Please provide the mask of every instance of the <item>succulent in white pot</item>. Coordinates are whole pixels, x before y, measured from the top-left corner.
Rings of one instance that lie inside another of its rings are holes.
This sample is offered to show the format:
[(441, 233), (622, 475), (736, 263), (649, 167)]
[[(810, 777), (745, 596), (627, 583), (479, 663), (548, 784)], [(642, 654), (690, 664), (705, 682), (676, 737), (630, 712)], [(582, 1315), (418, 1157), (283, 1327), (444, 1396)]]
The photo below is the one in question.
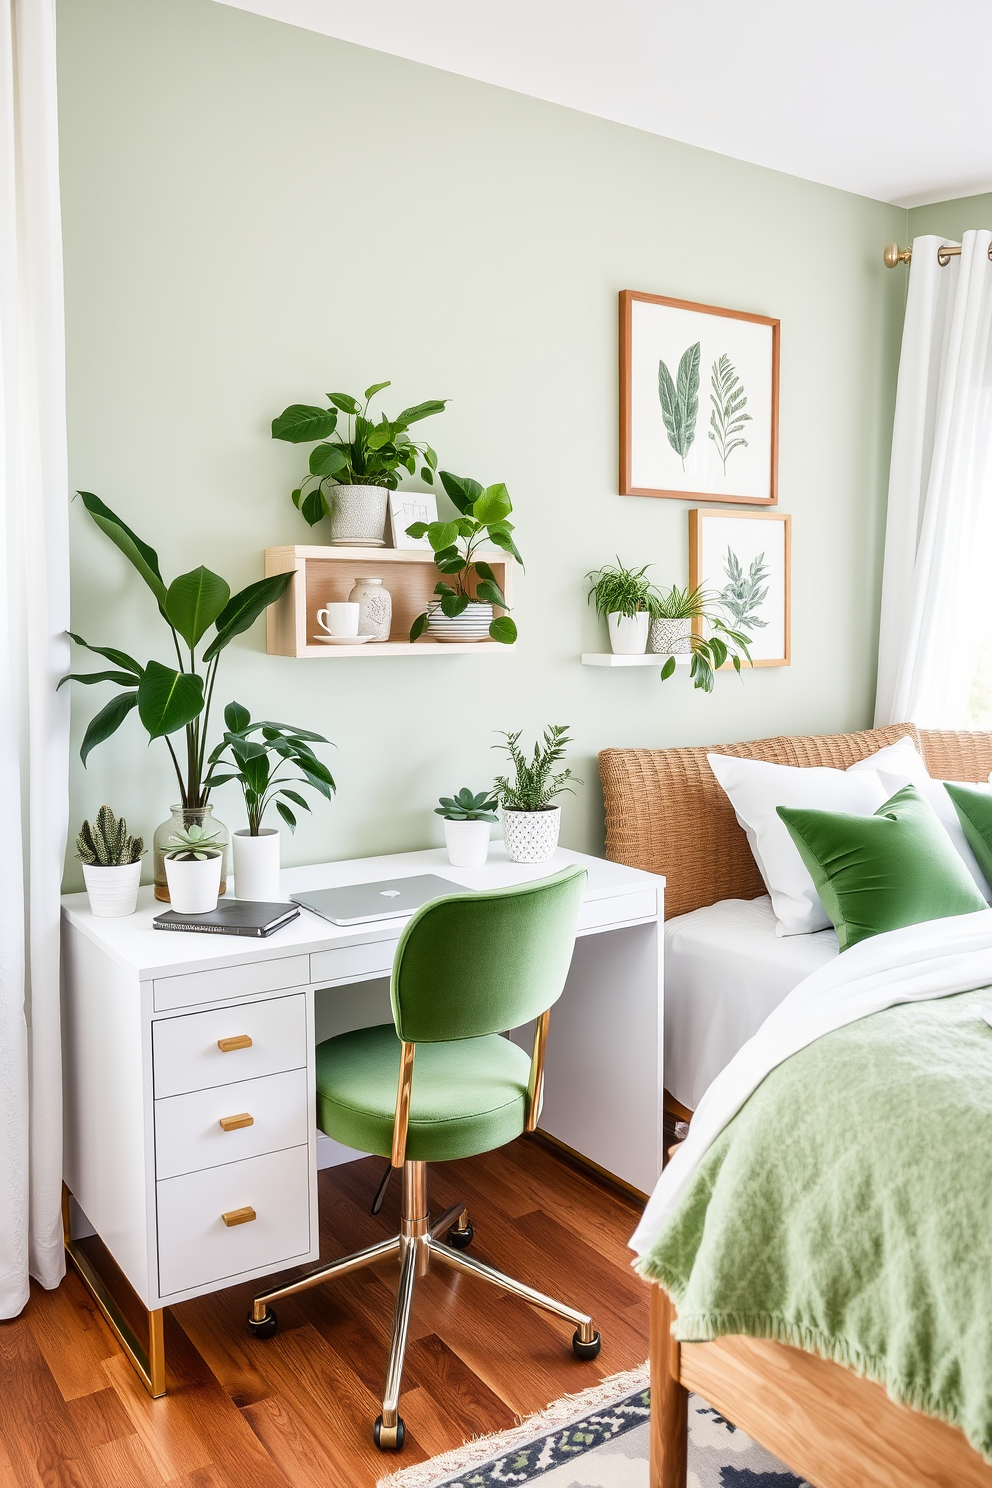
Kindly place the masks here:
[(586, 575), (591, 582), (588, 598), (594, 600), (597, 614), (606, 618), (612, 651), (616, 654), (644, 654), (647, 646), (653, 594), (652, 584), (645, 577), (649, 564), (638, 570), (627, 570), (617, 558), (617, 566), (607, 566)]
[(224, 709), (226, 731), (211, 755), (207, 784), (210, 789), (233, 780), (241, 787), (249, 826), (233, 833), (235, 895), (239, 899), (278, 903), (280, 896), (280, 834), (278, 829), (262, 827), (262, 817), (271, 803), (292, 833), (298, 825), (294, 807), (310, 812), (310, 805), (296, 787), (310, 786), (329, 800), (336, 787), (329, 770), (315, 753), (312, 744), (330, 742), (316, 732), (266, 720), (252, 722), (249, 709), (234, 701)]
[(91, 911), (97, 917), (117, 917), (129, 915), (135, 912), (144, 848), (143, 838), (129, 835), (125, 818), (118, 819), (108, 805), (102, 805), (92, 824), (85, 819), (76, 840), (77, 854), (80, 859)]
[(513, 779), (502, 776), (496, 778), (493, 788), (502, 809), (505, 849), (512, 861), (523, 863), (543, 863), (549, 861), (557, 848), (560, 828), (560, 807), (551, 803), (564, 791), (573, 791), (569, 781), (582, 784), (569, 767), (555, 773), (554, 767), (563, 761), (566, 746), (570, 743), (567, 726), (552, 725), (545, 728), (542, 741), (535, 743), (532, 755), (529, 759), (519, 747), (521, 731), (504, 734), (506, 745), (495, 746), (508, 752), (514, 771)]
[(462, 788), (454, 798), (441, 797), (434, 812), (444, 818), (444, 831), (449, 863), (453, 866), (470, 867), (482, 866), (487, 859), (492, 824), (498, 821), (495, 810), (498, 803), (491, 790), (475, 794), (468, 788)]
[(171, 906), (175, 912), (194, 915), (209, 913), (217, 907), (223, 850), (219, 840), (219, 833), (194, 823), (183, 830), (172, 834), (170, 840), (171, 846), (164, 856)]

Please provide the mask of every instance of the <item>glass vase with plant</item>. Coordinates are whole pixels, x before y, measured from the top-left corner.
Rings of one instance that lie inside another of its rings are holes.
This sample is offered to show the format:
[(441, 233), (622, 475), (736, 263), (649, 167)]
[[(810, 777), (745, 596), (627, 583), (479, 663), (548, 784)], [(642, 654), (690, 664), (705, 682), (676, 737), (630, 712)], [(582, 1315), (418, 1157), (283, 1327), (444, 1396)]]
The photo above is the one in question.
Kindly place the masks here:
[(650, 639), (652, 654), (669, 654), (660, 674), (662, 682), (675, 673), (677, 654), (691, 653), (690, 676), (695, 688), (708, 692), (713, 690), (716, 671), (729, 660), (739, 676), (743, 661), (750, 665), (749, 638), (743, 631), (729, 627), (715, 606), (717, 602), (702, 587), (681, 589), (673, 585), (669, 591), (653, 591), (650, 603), (651, 617)]
[(436, 584), (434, 592), (439, 598), (414, 620), (409, 639), (415, 641), (425, 632), (434, 639), (444, 641), (471, 641), (489, 638), (510, 645), (517, 637), (516, 623), (506, 614), (494, 617), (493, 606), (506, 610), (507, 602), (490, 564), (477, 556), (479, 548), (486, 542), (512, 555), (522, 567), (523, 561), (513, 538), (514, 525), (508, 519), (513, 507), (503, 482), (484, 487), (477, 480), (440, 471), (440, 482), (459, 515), (451, 521), (417, 522), (405, 529), (413, 539), (426, 536), (434, 552), (436, 568), (447, 577)]
[(101, 805), (93, 822), (84, 820), (76, 839), (77, 856), (80, 860), (92, 914), (101, 917), (116, 917), (131, 914), (135, 910), (141, 870), (141, 859), (145, 852), (143, 838), (130, 835), (125, 818), (118, 818), (108, 805)]
[(491, 825), (499, 821), (495, 813), (498, 802), (491, 790), (475, 793), (466, 787), (460, 789), (455, 797), (440, 797), (434, 812), (443, 818), (445, 838), (449, 861), (453, 866), (481, 866), (487, 860)]
[(609, 565), (585, 575), (591, 586), (587, 598), (594, 602), (597, 615), (607, 620), (611, 648), (615, 654), (643, 654), (646, 649), (654, 590), (646, 575), (649, 564), (638, 570), (627, 569), (617, 557), (616, 565)]
[[(144, 665), (119, 648), (93, 645), (72, 632), (70, 637), (79, 645), (110, 662), (111, 669), (87, 673), (69, 673), (59, 682), (73, 681), (87, 685), (110, 683), (120, 690), (88, 723), (79, 752), (84, 766), (92, 749), (113, 735), (135, 708), (149, 739), (164, 739), (178, 782), (180, 801), (173, 809), (173, 819), (155, 834), (155, 897), (169, 898), (164, 862), (167, 839), (178, 828), (203, 824), (210, 811), (207, 752), (209, 720), (220, 655), (235, 637), (248, 629), (270, 604), (282, 595), (292, 575), (286, 573), (266, 577), (233, 595), (225, 579), (203, 566), (177, 577), (168, 585), (163, 579), (157, 553), (92, 492), (77, 493), (97, 525), (131, 562), (153, 595), (159, 612), (169, 632), (177, 666), (149, 659)], [(221, 866), (221, 885), (226, 881), (226, 845)], [(171, 737), (179, 733), (183, 736), (178, 752)]]
[[(431, 485), (438, 458), (430, 445), (413, 441), (408, 432), (411, 425), (443, 411), (447, 400), (431, 400), (403, 409), (394, 420), (383, 414), (375, 421), (368, 409), (373, 398), (392, 384), (388, 380), (365, 389), (364, 402), (346, 393), (328, 393), (329, 408), (307, 405), (290, 405), (271, 423), (272, 437), (295, 444), (319, 441), (309, 454), (309, 473), (292, 493), (293, 503), (312, 527), (326, 514), (331, 517), (331, 543), (337, 545), (382, 546), (388, 490), (396, 489), (403, 474), (415, 475), (419, 461), (421, 479)], [(341, 414), (348, 420), (345, 428), (338, 427)]]
[(556, 769), (564, 760), (566, 748), (571, 742), (567, 725), (551, 725), (544, 729), (542, 739), (536, 742), (529, 758), (520, 747), (521, 730), (503, 733), (506, 743), (492, 747), (506, 751), (513, 767), (513, 776), (496, 776), (493, 789), (502, 810), (506, 851), (511, 860), (518, 862), (545, 862), (551, 858), (557, 846), (560, 829), (560, 807), (552, 803), (565, 790), (574, 794), (571, 782), (582, 784), (570, 768)]

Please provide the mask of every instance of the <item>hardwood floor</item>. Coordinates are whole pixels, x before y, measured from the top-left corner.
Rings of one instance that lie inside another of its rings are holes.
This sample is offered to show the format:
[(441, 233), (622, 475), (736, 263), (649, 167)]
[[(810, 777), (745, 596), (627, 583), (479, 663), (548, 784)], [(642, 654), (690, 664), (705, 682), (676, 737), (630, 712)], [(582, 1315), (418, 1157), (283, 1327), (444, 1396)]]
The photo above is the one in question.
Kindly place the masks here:
[[(251, 1296), (264, 1282), (237, 1286), (170, 1309), (165, 1322), (169, 1394), (157, 1402), (148, 1397), (73, 1270), (54, 1293), (36, 1287), (23, 1315), (0, 1325), (0, 1483), (5, 1488), (369, 1488), (384, 1474), (449, 1449), (475, 1434), (503, 1429), (564, 1394), (585, 1389), (603, 1376), (640, 1365), (647, 1356), (649, 1289), (631, 1272), (627, 1244), (639, 1207), (572, 1168), (534, 1141), (523, 1139), (495, 1154), (431, 1168), (431, 1208), (436, 1214), (461, 1197), (468, 1202), (476, 1236), (471, 1253), (592, 1314), (603, 1337), (602, 1353), (592, 1364), (578, 1361), (571, 1352), (569, 1327), (472, 1279), (437, 1268), (417, 1286), (401, 1403), (408, 1434), (402, 1454), (380, 1454), (371, 1443), (371, 1423), (379, 1412), (397, 1271), (393, 1261), (279, 1303), (280, 1332), (266, 1343), (249, 1338), (243, 1324)], [(400, 1184), (395, 1181), (378, 1218), (367, 1213), (383, 1164), (373, 1158), (320, 1174), (321, 1252), (325, 1261), (396, 1232)]]

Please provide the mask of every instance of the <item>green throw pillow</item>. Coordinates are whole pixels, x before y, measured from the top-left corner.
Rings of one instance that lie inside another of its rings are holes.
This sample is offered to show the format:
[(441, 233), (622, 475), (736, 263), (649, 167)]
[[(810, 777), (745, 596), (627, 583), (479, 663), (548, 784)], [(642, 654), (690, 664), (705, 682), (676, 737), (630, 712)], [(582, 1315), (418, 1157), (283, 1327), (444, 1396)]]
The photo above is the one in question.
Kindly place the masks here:
[(805, 863), (825, 909), (836, 928), (841, 951), (879, 933), (927, 921), (989, 908), (934, 811), (911, 784), (898, 791), (871, 817), (781, 806), (777, 809)]
[(944, 781), (944, 786), (953, 804), (966, 839), (984, 875), (992, 883), (992, 792), (988, 788)]

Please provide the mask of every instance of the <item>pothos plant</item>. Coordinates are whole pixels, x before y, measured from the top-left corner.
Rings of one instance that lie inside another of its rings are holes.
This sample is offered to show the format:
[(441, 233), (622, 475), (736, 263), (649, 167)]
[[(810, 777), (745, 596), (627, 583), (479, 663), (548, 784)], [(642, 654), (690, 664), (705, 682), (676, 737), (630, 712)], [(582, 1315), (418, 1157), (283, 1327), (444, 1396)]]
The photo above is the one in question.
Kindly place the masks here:
[[(82, 674), (69, 672), (59, 683), (74, 681), (87, 685), (110, 682), (122, 690), (90, 720), (79, 751), (84, 766), (92, 749), (114, 734), (134, 708), (150, 739), (164, 738), (175, 772), (184, 809), (206, 806), (211, 787), (206, 775), (209, 716), (220, 654), (236, 636), (247, 630), (268, 606), (283, 594), (291, 574), (274, 575), (252, 584), (232, 596), (228, 583), (203, 565), (165, 584), (157, 553), (91, 492), (77, 493), (97, 525), (131, 562), (155, 597), (159, 613), (169, 630), (177, 663), (175, 667), (153, 659), (143, 664), (119, 648), (93, 645), (70, 631), (72, 641), (112, 663), (112, 669)], [(182, 730), (184, 737), (178, 753), (171, 737)]]
[[(523, 561), (512, 536), (515, 527), (508, 520), (512, 505), (504, 484), (498, 483), (484, 488), (478, 481), (443, 471), (438, 473), (444, 489), (459, 515), (451, 521), (417, 522), (405, 529), (410, 537), (419, 539), (426, 536), (434, 552), (436, 568), (453, 582), (440, 580), (435, 587), (442, 613), (449, 618), (458, 617), (473, 602), (489, 603), (506, 610), (507, 604), (490, 564), (475, 556), (480, 546), (487, 542), (509, 553), (523, 567)], [(509, 644), (518, 637), (515, 622), (506, 614), (493, 618), (488, 632), (493, 640)], [(427, 627), (428, 613), (424, 612), (413, 621), (409, 639), (415, 642)]]
[[(290, 405), (271, 424), (272, 437), (292, 443), (319, 441), (309, 455), (309, 473), (291, 495), (294, 503), (311, 527), (331, 510), (334, 485), (369, 485), (396, 489), (403, 474), (415, 475), (419, 458), (421, 479), (431, 485), (438, 458), (430, 445), (413, 441), (408, 434), (409, 425), (444, 411), (447, 400), (430, 400), (404, 409), (392, 420), (383, 414), (376, 422), (368, 413), (372, 398), (392, 384), (387, 381), (366, 388), (363, 402), (347, 393), (327, 393), (330, 409), (307, 405)], [(348, 420), (346, 431), (338, 430), (340, 413)]]
[[(750, 665), (749, 638), (743, 631), (729, 627), (713, 606), (717, 601), (702, 587), (681, 589), (673, 585), (669, 591), (652, 590), (649, 608), (653, 618), (666, 620), (685, 619), (702, 622), (707, 628), (707, 634), (692, 632), (690, 636), (691, 655), (690, 674), (694, 687), (708, 693), (713, 690), (716, 671), (729, 660), (739, 676), (741, 671), (742, 657)], [(674, 674), (677, 665), (675, 655), (671, 653), (663, 666), (660, 675), (662, 682)]]
[[(329, 800), (336, 787), (329, 770), (313, 751), (311, 744), (330, 742), (317, 733), (270, 721), (251, 721), (249, 710), (235, 701), (225, 707), (226, 733), (210, 755), (210, 770), (206, 783), (209, 789), (235, 779), (243, 792), (250, 836), (258, 836), (264, 811), (273, 801), (280, 816), (294, 833), (297, 825), (296, 815), (287, 802), (309, 812), (310, 805), (294, 786), (301, 784), (311, 787)], [(295, 768), (300, 774), (279, 772)]]

